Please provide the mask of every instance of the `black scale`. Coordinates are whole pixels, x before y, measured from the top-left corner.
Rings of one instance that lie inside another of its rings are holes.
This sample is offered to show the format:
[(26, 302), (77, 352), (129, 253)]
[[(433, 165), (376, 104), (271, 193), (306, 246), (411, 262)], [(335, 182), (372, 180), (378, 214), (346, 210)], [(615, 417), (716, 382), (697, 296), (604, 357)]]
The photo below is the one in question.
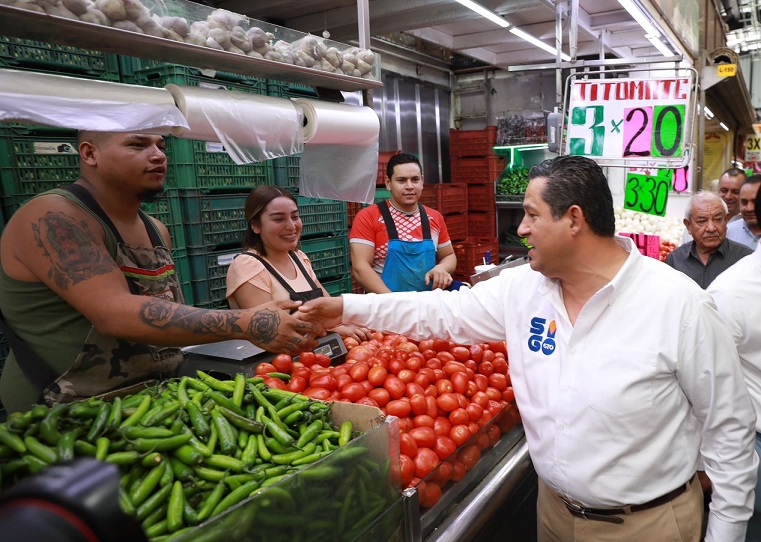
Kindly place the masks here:
[[(199, 369), (221, 380), (232, 380), (237, 373), (242, 373), (247, 377), (255, 376), (256, 366), (263, 362), (271, 362), (277, 354), (269, 352), (245, 340), (229, 340), (220, 342), (197, 345), (183, 348), (184, 358), (178, 369), (178, 376), (196, 376)], [(318, 337), (318, 345), (313, 351), (320, 354), (324, 354), (331, 358), (331, 364), (336, 365), (345, 362), (347, 350), (341, 336), (336, 333), (329, 333), (323, 337)], [(298, 357), (294, 357), (294, 361), (298, 361)]]

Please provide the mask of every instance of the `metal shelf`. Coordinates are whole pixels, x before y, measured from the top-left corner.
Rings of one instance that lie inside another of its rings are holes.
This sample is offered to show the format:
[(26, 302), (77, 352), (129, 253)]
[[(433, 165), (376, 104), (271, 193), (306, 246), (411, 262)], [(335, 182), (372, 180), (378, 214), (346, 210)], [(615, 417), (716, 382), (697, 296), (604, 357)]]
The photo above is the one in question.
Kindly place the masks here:
[(523, 201), (496, 201), (495, 205), (497, 208), (512, 209), (522, 209)]
[(167, 39), (45, 14), (8, 6), (0, 5), (0, 34), (22, 38), (103, 51), (109, 53), (124, 54), (195, 67), (295, 82), (310, 86), (346, 91), (367, 90), (383, 87), (382, 82), (339, 74), (324, 72), (309, 68), (236, 54)]

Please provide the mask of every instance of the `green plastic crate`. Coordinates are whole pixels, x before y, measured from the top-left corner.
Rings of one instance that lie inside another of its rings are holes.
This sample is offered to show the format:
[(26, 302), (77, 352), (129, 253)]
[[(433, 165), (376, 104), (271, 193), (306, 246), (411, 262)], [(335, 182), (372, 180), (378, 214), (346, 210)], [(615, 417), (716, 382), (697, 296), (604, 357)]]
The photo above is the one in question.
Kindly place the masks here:
[(135, 72), (130, 81), (128, 76), (126, 81), (138, 85), (157, 87), (163, 87), (170, 83), (182, 86), (191, 86), (215, 89), (220, 89), (265, 95), (267, 94), (267, 87), (266, 80), (261, 78), (241, 76), (240, 80), (233, 81), (219, 77), (210, 77), (203, 74), (200, 69), (173, 64), (164, 64), (154, 68)]
[(268, 85), (266, 80), (253, 76), (229, 72), (204, 70), (200, 68), (168, 63), (159, 60), (149, 59), (120, 55), (118, 58), (118, 63), (121, 81), (125, 83), (135, 83), (138, 77), (144, 72), (160, 70), (168, 68), (178, 68), (186, 71), (190, 74), (207, 79), (217, 80), (229, 82), (239, 83), (259, 89), (259, 93), (263, 94), (267, 92)]
[(194, 299), (192, 287), (192, 272), (191, 274), (188, 252), (186, 248), (178, 248), (173, 246), (172, 256), (175, 266), (175, 270), (179, 279), (180, 285), (183, 295), (185, 304), (192, 306), (194, 305)]
[(386, 189), (376, 189), (375, 193), (374, 202), (377, 203), (384, 200), (389, 199), (391, 194), (390, 190)]
[(347, 233), (347, 218), (346, 202), (327, 199), (321, 199), (302, 197), (297, 197), (297, 203), (303, 226), (301, 237), (306, 238)]
[(190, 271), (193, 306), (207, 308), (219, 308), (224, 306), (226, 302), (226, 277), (229, 266), (235, 256), (240, 253), (240, 249), (216, 251), (199, 250), (188, 248), (188, 267)]
[(180, 197), (185, 233), (186, 244), (190, 248), (209, 250), (215, 248), (233, 245), (240, 246), (242, 235), (246, 228), (246, 224), (244, 209), (247, 194), (210, 194), (194, 190), (180, 190)]
[(15, 69), (30, 70), (118, 82), (120, 80), (118, 59), (117, 55), (94, 50), (83, 49), (71, 46), (50, 44), (42, 41), (35, 41), (11, 37), (0, 36), (0, 67)]
[(271, 161), (273, 166), (274, 174), (274, 183), (275, 185), (286, 189), (295, 195), (298, 195), (300, 187), (300, 155), (289, 156), (276, 158)]
[(337, 279), (321, 282), (322, 285), (325, 289), (332, 297), (341, 295), (343, 293), (352, 293), (352, 282), (350, 274), (347, 274), (342, 277)]
[(167, 140), (166, 151), (168, 162), (168, 167), (166, 183), (168, 188), (179, 188), (227, 191), (248, 191), (258, 186), (273, 184), (273, 165), (268, 161), (237, 165), (225, 151), (221, 143), (192, 140), (169, 137)]
[(309, 258), (313, 269), (316, 275), (320, 280), (343, 277), (350, 269), (348, 238), (347, 234), (335, 236), (301, 240), (301, 250), (305, 252)]
[(79, 177), (79, 157), (77, 152), (76, 131), (34, 126), (14, 126), (6, 125), (0, 129), (0, 181), (2, 188), (3, 208), (8, 218), (24, 203), (32, 196), (74, 181)]
[(153, 201), (143, 203), (141, 207), (147, 213), (160, 221), (168, 228), (171, 238), (173, 250), (182, 249), (186, 247), (185, 233), (183, 225), (183, 219), (178, 191), (176, 190), (166, 190), (162, 195)]

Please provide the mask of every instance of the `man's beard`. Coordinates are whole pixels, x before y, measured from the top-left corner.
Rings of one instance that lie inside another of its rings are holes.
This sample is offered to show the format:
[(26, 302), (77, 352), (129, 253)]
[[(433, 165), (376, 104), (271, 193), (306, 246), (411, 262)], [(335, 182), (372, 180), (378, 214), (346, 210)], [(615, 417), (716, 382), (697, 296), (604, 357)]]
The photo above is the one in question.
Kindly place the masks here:
[(156, 189), (147, 189), (139, 194), (139, 198), (142, 203), (150, 203), (154, 202), (162, 196), (164, 191), (164, 187)]

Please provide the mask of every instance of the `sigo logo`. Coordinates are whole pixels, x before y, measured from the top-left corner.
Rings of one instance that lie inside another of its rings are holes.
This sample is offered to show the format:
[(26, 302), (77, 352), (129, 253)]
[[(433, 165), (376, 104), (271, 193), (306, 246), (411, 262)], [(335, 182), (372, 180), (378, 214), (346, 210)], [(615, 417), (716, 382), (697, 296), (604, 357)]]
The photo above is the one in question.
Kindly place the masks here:
[(530, 334), (528, 341), (528, 346), (531, 351), (536, 352), (540, 350), (546, 355), (551, 355), (555, 350), (556, 346), (554, 338), (557, 328), (556, 322), (552, 320), (547, 327), (545, 318), (535, 317), (531, 319)]

